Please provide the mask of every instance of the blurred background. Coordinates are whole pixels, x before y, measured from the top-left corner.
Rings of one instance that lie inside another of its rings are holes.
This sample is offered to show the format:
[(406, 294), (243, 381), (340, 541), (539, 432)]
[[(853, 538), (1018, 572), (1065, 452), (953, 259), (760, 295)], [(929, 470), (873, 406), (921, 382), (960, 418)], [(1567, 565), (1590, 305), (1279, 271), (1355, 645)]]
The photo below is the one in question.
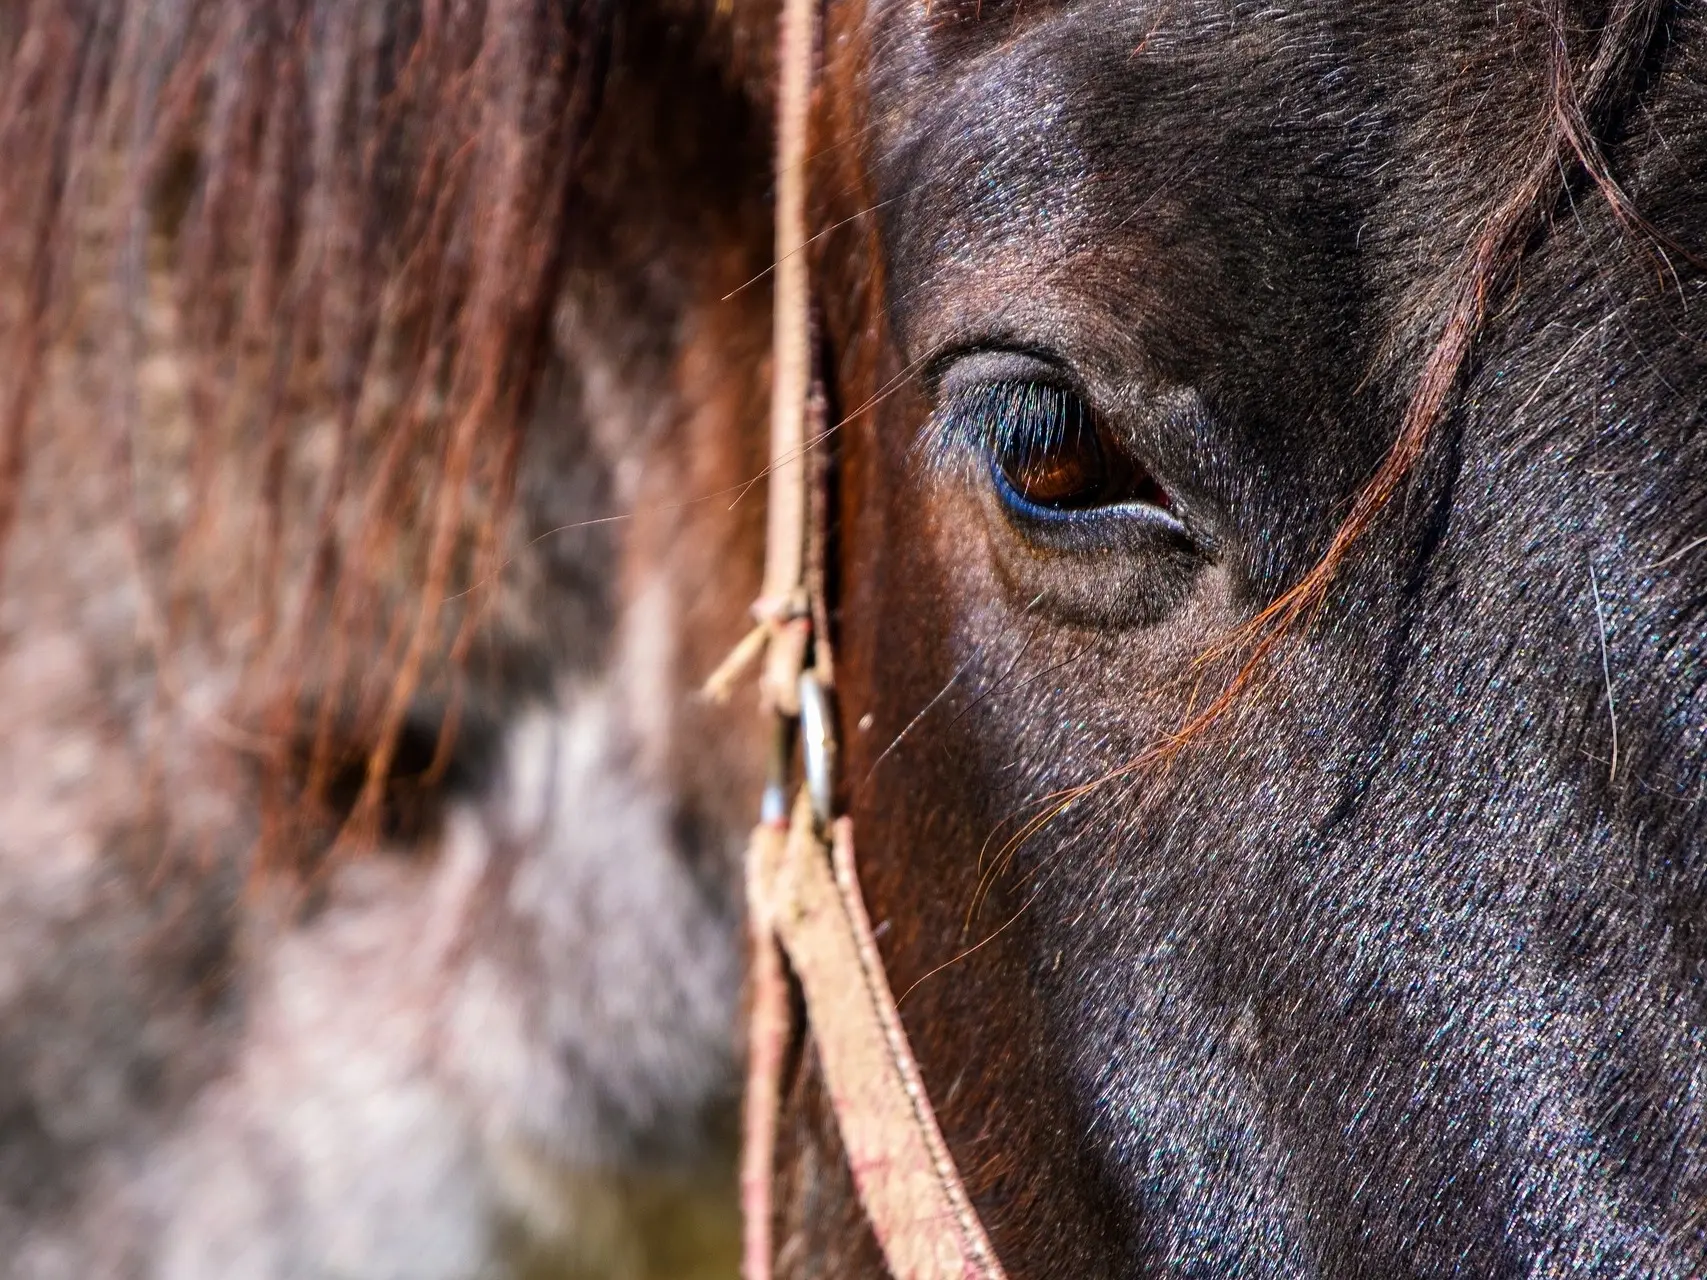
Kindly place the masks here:
[(741, 965), (738, 866), (763, 760), (751, 705), (711, 706), (695, 690), (744, 630), (760, 561), (769, 320), (771, 3), (719, 0), (16, 0), (0, 6), (0, 979), (0, 1276), (33, 1280), (733, 1276)]

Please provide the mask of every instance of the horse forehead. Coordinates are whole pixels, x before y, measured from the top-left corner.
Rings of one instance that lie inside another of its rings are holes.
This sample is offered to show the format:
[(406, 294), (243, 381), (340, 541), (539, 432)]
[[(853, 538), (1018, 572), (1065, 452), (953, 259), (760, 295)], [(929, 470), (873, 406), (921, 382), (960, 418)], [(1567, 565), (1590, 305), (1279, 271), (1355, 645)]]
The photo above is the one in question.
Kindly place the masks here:
[[(880, 0), (872, 7), (871, 84), (878, 108), (874, 123), (879, 134), (911, 136), (961, 110), (1022, 128), (1031, 117), (1064, 114), (1094, 124), (1125, 104), (1133, 87), (1174, 89), (1176, 93), (1149, 94), (1150, 105), (1160, 112), (1201, 119), (1234, 102), (1258, 107), (1265, 91), (1296, 112), (1310, 113), (1312, 90), (1331, 91), (1358, 63), (1415, 61), (1435, 50), (1448, 59), (1457, 43), (1446, 30), (1419, 41), (1418, 30), (1433, 28), (1425, 3), (1394, 5), (1388, 0), (1282, 6), (1214, 0), (1053, 0), (1021, 4), (1008, 0)], [(1158, 85), (1155, 76), (1172, 71), (1175, 83)], [(1462, 17), (1444, 25), (1465, 26)]]
[(1206, 1), (1170, 4), (1091, 2), (947, 9), (913, 4), (880, 10), (873, 48), (871, 158), (899, 331), (906, 346), (920, 349), (997, 313), (1034, 339), (1102, 314), (1134, 337), (1151, 323), (1205, 325), (1181, 316), (1182, 290), (1202, 303), (1225, 291), (1217, 277), (1230, 245), (1252, 261), (1328, 220), (1301, 217), (1302, 173), (1332, 171), (1333, 181), (1308, 200), (1314, 205), (1374, 198), (1349, 179), (1381, 162), (1383, 112), (1370, 104), (1378, 74), (1358, 75), (1356, 42), (1314, 6), (1300, 12)]

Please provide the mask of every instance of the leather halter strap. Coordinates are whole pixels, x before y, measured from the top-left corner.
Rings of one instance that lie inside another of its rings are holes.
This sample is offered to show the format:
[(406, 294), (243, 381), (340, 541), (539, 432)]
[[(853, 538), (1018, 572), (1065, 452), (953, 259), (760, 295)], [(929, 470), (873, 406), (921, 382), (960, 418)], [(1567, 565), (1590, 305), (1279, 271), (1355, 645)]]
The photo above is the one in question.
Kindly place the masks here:
[[(809, 422), (822, 431), (822, 395), (814, 395), (806, 207), (806, 145), (815, 45), (815, 0), (784, 0), (779, 47), (778, 156), (772, 411), (765, 586), (754, 610), (759, 625), (707, 683), (708, 691), (726, 693), (740, 671), (762, 653), (761, 701), (777, 727), (771, 779), (744, 866), (750, 941), (748, 1055), (741, 1178), (744, 1280), (770, 1280), (774, 1255), (773, 1175), (783, 1062), (793, 1032), (783, 955), (802, 988), (809, 1025), (858, 1195), (894, 1280), (1006, 1280), (940, 1131), (888, 984), (857, 881), (851, 818), (833, 818), (829, 768), (836, 746), (828, 699), (831, 675), (822, 574), (807, 572), (812, 552), (823, 553), (827, 502), (812, 500), (808, 484)], [(790, 746), (798, 720), (806, 749), (807, 778), (791, 808), (786, 799)]]

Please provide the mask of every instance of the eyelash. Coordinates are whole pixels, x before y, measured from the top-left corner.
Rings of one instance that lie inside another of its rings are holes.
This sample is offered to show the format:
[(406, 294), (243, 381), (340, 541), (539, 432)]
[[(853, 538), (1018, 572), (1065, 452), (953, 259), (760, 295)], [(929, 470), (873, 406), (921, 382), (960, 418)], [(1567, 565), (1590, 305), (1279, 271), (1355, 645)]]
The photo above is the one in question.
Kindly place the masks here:
[(1172, 498), (1142, 467), (1113, 444), (1083, 401), (1071, 391), (1045, 381), (1013, 379), (977, 385), (955, 396), (940, 417), (939, 458), (954, 456), (978, 461), (1011, 519), (1025, 522), (1097, 519), (1124, 509), (1149, 508), (1172, 512)]
[(1015, 380), (982, 384), (956, 394), (938, 413), (935, 430), (929, 439), (927, 463), (934, 472), (950, 472), (971, 466), (980, 472), (988, 462), (1023, 449), (1040, 453), (1062, 444), (1070, 431), (1084, 426), (1088, 411), (1078, 397), (1062, 388), (1044, 382)]

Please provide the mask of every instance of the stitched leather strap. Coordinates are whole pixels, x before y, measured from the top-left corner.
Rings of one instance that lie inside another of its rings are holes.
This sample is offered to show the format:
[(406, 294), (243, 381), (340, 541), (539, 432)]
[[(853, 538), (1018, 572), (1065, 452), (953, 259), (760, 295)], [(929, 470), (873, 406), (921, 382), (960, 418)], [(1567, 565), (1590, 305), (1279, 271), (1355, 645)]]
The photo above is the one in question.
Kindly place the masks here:
[(804, 994), (813, 1037), (858, 1194), (889, 1267), (897, 1280), (996, 1280), (1004, 1275), (954, 1166), (907, 1041), (872, 934), (857, 880), (851, 819), (835, 821), (828, 846), (819, 834), (805, 793), (797, 800), (785, 840), (766, 838), (759, 846), (762, 879), (776, 891), (770, 914)]
[[(827, 686), (831, 672), (822, 571), (807, 575), (809, 552), (824, 555), (827, 501), (809, 502), (806, 461), (813, 381), (806, 223), (806, 152), (817, 0), (784, 0), (779, 46), (777, 231), (769, 504), (764, 592), (754, 611), (759, 625), (707, 682), (708, 692), (727, 692), (737, 674), (763, 650), (761, 702), (777, 721), (777, 748), (765, 818), (752, 834), (745, 867), (750, 942), (748, 1056), (742, 1152), (743, 1273), (747, 1280), (770, 1280), (774, 1251), (772, 1182), (782, 1066), (791, 1035), (790, 1000), (779, 943), (803, 989), (810, 1027), (859, 1197), (894, 1280), (1006, 1280), (944, 1142), (903, 1029), (860, 894), (854, 863), (851, 819), (830, 822), (831, 841), (804, 787), (785, 824), (782, 812), (791, 723), (800, 714), (799, 681), (811, 647), (816, 680)], [(820, 758), (834, 760), (833, 737), (819, 744)]]

